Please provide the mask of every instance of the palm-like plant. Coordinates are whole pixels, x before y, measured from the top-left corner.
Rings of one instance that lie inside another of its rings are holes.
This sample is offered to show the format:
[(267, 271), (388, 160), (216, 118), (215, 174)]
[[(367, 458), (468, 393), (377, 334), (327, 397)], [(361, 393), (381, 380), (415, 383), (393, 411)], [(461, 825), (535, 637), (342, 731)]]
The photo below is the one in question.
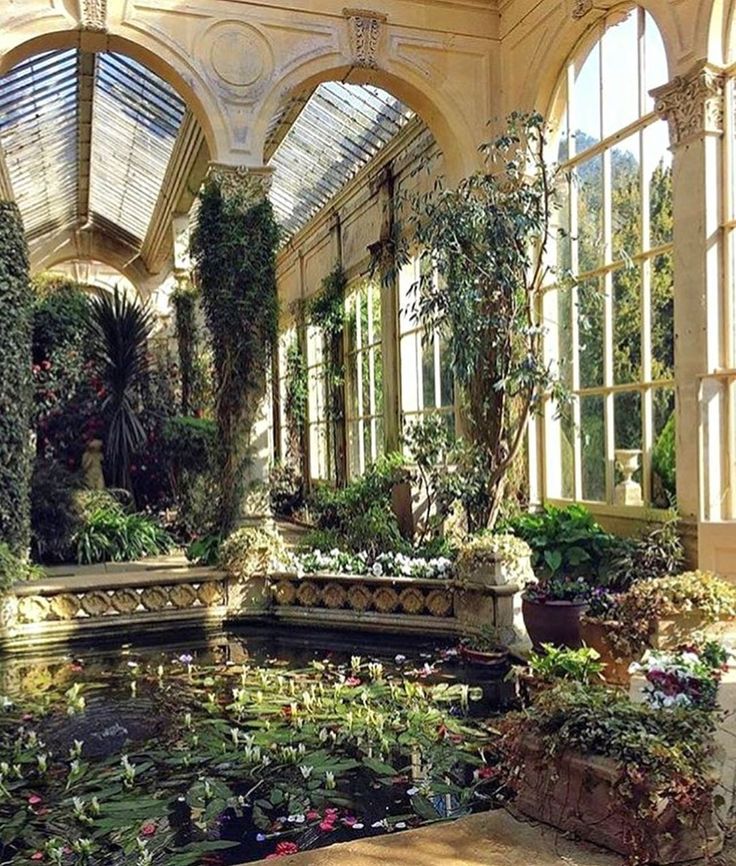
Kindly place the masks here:
[(105, 449), (111, 483), (115, 486), (131, 490), (130, 468), (132, 455), (142, 447), (145, 441), (145, 431), (138, 415), (139, 392), (148, 371), (147, 344), (152, 331), (153, 320), (151, 312), (129, 298), (117, 288), (111, 293), (96, 298), (91, 302), (90, 323), (98, 372), (105, 385), (106, 393), (102, 408), (106, 419), (106, 436)]

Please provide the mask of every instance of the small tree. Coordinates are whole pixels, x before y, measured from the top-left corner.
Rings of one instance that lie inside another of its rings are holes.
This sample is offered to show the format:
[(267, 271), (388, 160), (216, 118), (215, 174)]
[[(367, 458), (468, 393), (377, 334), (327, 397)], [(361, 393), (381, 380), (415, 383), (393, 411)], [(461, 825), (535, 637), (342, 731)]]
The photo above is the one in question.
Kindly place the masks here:
[[(455, 190), (446, 189), (440, 180), (430, 192), (410, 196), (409, 234), (423, 252), (422, 275), (416, 285), (418, 315), (428, 329), (446, 335), (452, 367), (458, 383), (474, 458), (470, 461), (475, 478), (482, 478), (480, 505), (476, 510), (471, 529), (494, 525), (502, 503), (507, 475), (522, 447), (529, 418), (546, 396), (561, 397), (562, 388), (544, 361), (539, 310), (541, 295), (548, 272), (546, 257), (552, 222), (554, 181), (544, 158), (544, 123), (541, 115), (511, 114), (506, 133), (483, 149), (487, 168), (463, 180)], [(400, 252), (399, 260), (408, 256), (408, 247)]]
[(25, 555), (30, 539), (29, 513), (30, 445), (30, 431), (32, 411), (31, 357), (31, 315), (33, 299), (29, 279), (29, 257), (19, 210), (13, 202), (0, 202), (0, 538), (14, 554)]

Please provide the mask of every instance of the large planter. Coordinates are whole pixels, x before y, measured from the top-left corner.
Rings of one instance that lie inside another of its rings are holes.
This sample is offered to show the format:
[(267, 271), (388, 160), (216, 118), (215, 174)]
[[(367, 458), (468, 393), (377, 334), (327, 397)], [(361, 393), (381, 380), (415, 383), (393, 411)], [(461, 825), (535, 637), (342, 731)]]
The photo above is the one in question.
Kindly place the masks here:
[(692, 639), (692, 635), (697, 632), (708, 638), (729, 642), (736, 640), (736, 619), (727, 619), (711, 622), (699, 609), (655, 620), (651, 643), (654, 649), (673, 650), (689, 643)]
[(600, 662), (604, 665), (603, 676), (607, 682), (616, 685), (628, 686), (630, 681), (629, 666), (634, 659), (629, 657), (623, 657), (615, 650), (608, 637), (612, 629), (616, 627), (617, 623), (603, 622), (582, 616), (580, 622), (580, 633), (583, 644), (596, 650), (600, 656)]
[(522, 598), (522, 611), (524, 622), (535, 651), (540, 651), (543, 643), (550, 643), (559, 647), (579, 648), (582, 644), (580, 632), (580, 617), (587, 610), (588, 602), (553, 601), (539, 602)]
[[(643, 826), (632, 825), (633, 818), (623, 807), (616, 786), (621, 772), (615, 761), (607, 758), (568, 752), (551, 761), (536, 737), (527, 734), (520, 742), (523, 769), (517, 787), (516, 808), (526, 815), (624, 855), (645, 855), (653, 864), (672, 864), (717, 854), (723, 848), (723, 834), (716, 821), (712, 810), (696, 819), (679, 813), (671, 802), (663, 802), (658, 816), (646, 820)], [(647, 850), (643, 850), (637, 838), (646, 840)]]

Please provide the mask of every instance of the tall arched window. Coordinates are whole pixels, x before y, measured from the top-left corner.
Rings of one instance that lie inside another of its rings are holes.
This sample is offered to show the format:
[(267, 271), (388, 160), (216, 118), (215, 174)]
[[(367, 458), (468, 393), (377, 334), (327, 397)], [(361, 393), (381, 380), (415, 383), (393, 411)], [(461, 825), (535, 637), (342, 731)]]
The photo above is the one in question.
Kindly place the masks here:
[[(667, 63), (661, 37), (651, 16), (638, 6), (618, 8), (601, 23), (566, 66), (557, 95), (557, 155), (565, 177), (560, 193), (560, 237), (557, 247), (558, 272), (572, 273), (574, 287), (553, 286), (544, 299), (544, 313), (549, 329), (549, 351), (575, 398), (558, 419), (551, 407), (546, 418), (545, 498), (609, 503), (667, 506), (670, 494), (674, 495), (674, 428), (671, 158), (666, 124), (655, 113), (649, 90), (667, 81)], [(641, 497), (624, 498), (620, 487), (623, 450), (639, 452), (628, 456), (640, 465), (633, 478), (641, 487)]]

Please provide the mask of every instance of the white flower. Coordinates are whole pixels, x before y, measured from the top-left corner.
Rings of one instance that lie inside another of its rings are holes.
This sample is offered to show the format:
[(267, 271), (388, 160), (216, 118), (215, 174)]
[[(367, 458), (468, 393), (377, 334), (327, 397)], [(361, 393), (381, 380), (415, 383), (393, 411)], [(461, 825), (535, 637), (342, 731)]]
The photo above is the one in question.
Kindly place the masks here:
[(383, 567), (379, 562), (375, 562), (373, 565), (371, 570), (374, 576), (379, 577), (383, 575)]
[(309, 778), (314, 770), (314, 767), (310, 765), (299, 765), (299, 769), (302, 775), (305, 780)]

